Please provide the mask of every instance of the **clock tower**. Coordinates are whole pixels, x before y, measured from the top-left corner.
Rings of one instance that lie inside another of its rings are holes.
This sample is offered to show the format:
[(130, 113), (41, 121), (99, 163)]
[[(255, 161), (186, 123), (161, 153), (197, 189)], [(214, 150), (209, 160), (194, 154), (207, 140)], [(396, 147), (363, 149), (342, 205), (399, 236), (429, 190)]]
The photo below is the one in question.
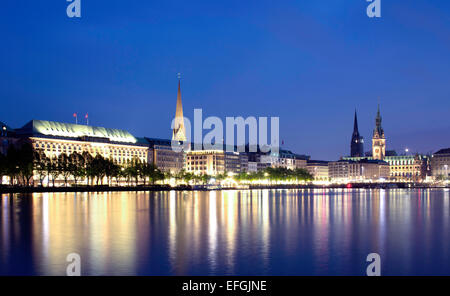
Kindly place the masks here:
[(381, 125), (382, 119), (380, 113), (380, 107), (378, 104), (378, 109), (376, 119), (376, 126), (373, 133), (372, 144), (372, 155), (373, 159), (382, 160), (383, 160), (385, 156), (386, 146), (386, 141), (384, 131)]

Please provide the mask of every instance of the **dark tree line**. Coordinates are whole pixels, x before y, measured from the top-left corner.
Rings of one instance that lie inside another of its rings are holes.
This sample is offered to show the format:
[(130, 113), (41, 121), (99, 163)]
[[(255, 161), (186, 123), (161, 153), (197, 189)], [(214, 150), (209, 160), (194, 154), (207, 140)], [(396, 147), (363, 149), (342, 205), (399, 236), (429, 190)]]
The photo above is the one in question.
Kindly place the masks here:
[[(66, 187), (71, 181), (75, 186), (83, 182), (89, 185), (117, 185), (125, 183), (129, 185), (145, 185), (172, 178), (178, 183), (183, 182), (187, 184), (206, 184), (213, 178), (218, 181), (226, 179), (227, 173), (214, 176), (206, 175), (197, 175), (183, 170), (175, 174), (163, 173), (153, 164), (142, 162), (136, 158), (123, 165), (119, 165), (111, 159), (107, 159), (99, 155), (93, 156), (87, 152), (80, 153), (76, 152), (69, 154), (62, 153), (57, 157), (50, 158), (46, 156), (43, 150), (33, 150), (31, 144), (27, 143), (19, 147), (9, 146), (6, 156), (0, 153), (0, 181), (3, 176), (8, 176), (13, 185), (24, 186), (30, 186), (34, 175), (38, 176), (38, 184), (33, 185), (44, 186), (44, 180), (48, 180), (47, 184), (54, 186), (57, 180), (63, 181)], [(243, 172), (232, 177), (238, 182), (247, 182), (267, 180), (273, 183), (284, 181), (297, 182), (312, 181), (313, 177), (306, 169), (298, 169), (292, 170), (284, 168), (273, 168), (269, 167), (262, 171), (251, 173)]]
[(247, 182), (267, 180), (271, 182), (271, 183), (275, 182), (288, 181), (297, 183), (302, 182), (308, 182), (314, 179), (312, 175), (305, 169), (301, 168), (293, 169), (295, 170), (284, 168), (275, 168), (269, 167), (257, 172), (244, 172), (239, 174), (234, 178), (238, 181), (243, 182), (241, 181)]
[(226, 174), (219, 174), (215, 176), (210, 175), (206, 174), (196, 174), (188, 172), (184, 171), (186, 170), (181, 170), (181, 171), (175, 174), (171, 174), (168, 176), (174, 178), (177, 184), (181, 183), (192, 184), (200, 184), (204, 185), (209, 183), (211, 179), (216, 179), (214, 180), (220, 181), (226, 178)]
[(108, 185), (119, 185), (120, 182), (125, 182), (129, 185), (146, 185), (148, 182), (152, 184), (160, 180), (164, 180), (166, 176), (154, 164), (150, 164), (143, 162), (136, 158), (123, 165), (119, 165), (111, 159), (107, 159), (98, 154), (94, 157), (87, 152), (80, 153), (76, 152), (69, 154), (62, 153), (57, 157), (50, 158), (46, 156), (43, 150), (33, 150), (31, 144), (26, 143), (18, 148), (14, 146), (9, 147), (6, 155), (0, 154), (0, 179), (4, 176), (8, 176), (13, 185), (26, 186), (30, 186), (34, 173), (38, 178), (38, 186), (44, 186), (44, 181), (47, 177), (48, 182), (48, 186), (55, 186), (56, 180), (62, 180), (66, 186), (72, 181), (76, 185), (83, 181), (90, 185), (104, 185), (105, 178)]

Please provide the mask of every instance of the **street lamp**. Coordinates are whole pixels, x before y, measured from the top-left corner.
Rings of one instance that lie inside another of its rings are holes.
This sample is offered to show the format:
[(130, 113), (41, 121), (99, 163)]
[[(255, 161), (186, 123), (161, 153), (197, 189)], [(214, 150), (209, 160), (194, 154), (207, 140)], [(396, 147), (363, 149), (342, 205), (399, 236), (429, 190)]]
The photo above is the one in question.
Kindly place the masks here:
[(410, 151), (409, 150), (408, 148), (405, 148), (405, 152), (406, 154)]

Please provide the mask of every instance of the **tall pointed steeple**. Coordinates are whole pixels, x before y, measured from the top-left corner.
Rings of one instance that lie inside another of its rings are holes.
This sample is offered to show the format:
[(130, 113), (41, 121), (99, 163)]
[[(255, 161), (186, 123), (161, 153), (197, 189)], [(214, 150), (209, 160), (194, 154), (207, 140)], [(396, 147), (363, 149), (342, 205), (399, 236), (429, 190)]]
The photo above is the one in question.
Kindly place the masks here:
[(380, 112), (380, 104), (378, 104), (377, 114), (375, 122), (376, 124), (376, 126), (374, 130), (374, 137), (377, 136), (381, 138), (384, 138), (384, 131), (381, 125), (382, 121), (382, 118)]
[(353, 133), (356, 134), (358, 134), (359, 136), (358, 125), (357, 116), (357, 112), (355, 108), (354, 121), (354, 129)]
[(376, 124), (373, 132), (372, 145), (372, 155), (373, 159), (383, 160), (386, 154), (385, 155), (386, 149), (386, 141), (384, 131), (381, 124), (382, 123), (382, 119), (380, 111), (380, 104), (378, 104), (377, 115), (375, 121)]
[(182, 103), (181, 92), (181, 80), (180, 73), (178, 73), (178, 86), (177, 101), (175, 118), (173, 131), (172, 140), (181, 141), (186, 141), (186, 136), (184, 122)]
[(351, 157), (364, 157), (364, 141), (363, 137), (360, 136), (358, 128), (357, 113), (355, 109), (354, 122), (354, 128), (351, 141), (351, 154), (350, 152)]

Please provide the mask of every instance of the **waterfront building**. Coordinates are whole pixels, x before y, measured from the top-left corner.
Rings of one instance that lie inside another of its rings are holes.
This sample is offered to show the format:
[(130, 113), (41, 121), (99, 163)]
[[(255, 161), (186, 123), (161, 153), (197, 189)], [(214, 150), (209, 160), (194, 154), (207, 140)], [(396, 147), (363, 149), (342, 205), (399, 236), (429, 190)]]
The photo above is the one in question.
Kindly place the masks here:
[(349, 165), (351, 161), (347, 160), (340, 160), (338, 161), (330, 161), (328, 164), (328, 170), (330, 182), (331, 181), (335, 183), (347, 183), (349, 180)]
[(388, 162), (377, 160), (369, 160), (365, 159), (360, 161), (350, 162), (348, 167), (349, 169), (349, 181), (384, 181), (388, 179), (390, 175), (390, 170)]
[(247, 172), (257, 172), (258, 170), (258, 162), (254, 162), (250, 161), (249, 160), (247, 168)]
[(417, 154), (415, 155), (406, 155), (386, 156), (384, 160), (389, 163), (390, 169), (390, 178), (392, 181), (403, 182), (416, 182), (424, 180), (426, 178), (427, 166), (427, 157), (423, 155)]
[(267, 163), (253, 161), (249, 161), (248, 164), (248, 172), (256, 172), (261, 171), (269, 167), (269, 164)]
[[(76, 152), (81, 155), (88, 154), (94, 158), (98, 155), (115, 163), (124, 167), (134, 162), (140, 162), (144, 163), (148, 161), (148, 146), (146, 142), (135, 137), (125, 130), (57, 122), (53, 121), (36, 120), (32, 120), (20, 128), (16, 129), (10, 128), (2, 124), (0, 137), (1, 145), (1, 153), (7, 153), (8, 147), (13, 146), (19, 147), (24, 144), (30, 144), (34, 151), (41, 153), (47, 157), (51, 162), (58, 161), (62, 155), (70, 155)], [(34, 175), (31, 179), (30, 184), (36, 184), (40, 182), (38, 173), (34, 171)], [(63, 182), (59, 176), (53, 177), (56, 185)], [(10, 181), (1, 180), (3, 184)], [(73, 180), (69, 178), (68, 182), (71, 183)], [(79, 182), (82, 183), (87, 180)]]
[(314, 181), (320, 181), (322, 182), (329, 181), (328, 163), (330, 162), (326, 161), (314, 160), (308, 160), (307, 163), (307, 167), (306, 167), (309, 173), (314, 177)]
[(307, 167), (307, 162), (309, 158), (309, 157), (298, 155), (296, 155), (295, 158), (295, 168), (298, 169), (306, 169)]
[(125, 165), (136, 159), (142, 162), (147, 162), (147, 157), (148, 148), (146, 144), (141, 142), (128, 132), (124, 130), (73, 124), (50, 121), (36, 120), (32, 120), (21, 128), (16, 130), (16, 137), (20, 139), (28, 139), (35, 150), (42, 151), (49, 159), (55, 159), (64, 153), (68, 155), (74, 152), (82, 153), (87, 152), (92, 156), (100, 155), (106, 159), (110, 159), (120, 165)]
[(307, 161), (309, 158), (309, 156), (295, 154), (288, 150), (282, 150), (280, 149), (279, 153), (269, 153), (260, 155), (260, 162), (265, 163), (269, 166), (275, 168), (284, 168), (293, 170), (298, 168), (302, 168), (306, 169), (307, 165)]
[(379, 160), (383, 160), (386, 154), (386, 141), (384, 131), (381, 124), (382, 122), (382, 118), (380, 114), (380, 107), (378, 104), (378, 109), (376, 118), (375, 122), (376, 124), (375, 128), (373, 132), (372, 145), (372, 155), (373, 159)]
[(448, 179), (450, 175), (450, 148), (445, 148), (447, 149), (442, 149), (438, 151), (431, 156), (431, 160), (430, 163), (432, 175), (435, 179), (443, 178)]
[[(428, 157), (424, 155), (419, 154), (413, 155), (398, 155), (394, 151), (390, 151), (387, 156), (384, 157), (384, 161), (389, 164), (389, 180), (397, 182), (416, 182), (425, 180), (427, 175), (428, 169)], [(359, 157), (344, 157), (343, 160), (357, 161), (368, 160), (373, 160), (372, 156), (363, 158)]]
[(247, 154), (248, 153), (239, 153), (240, 169), (241, 172), (248, 172), (249, 170), (248, 166), (249, 162), (249, 158)]
[(344, 159), (337, 161), (329, 162), (329, 177), (331, 181), (337, 183), (356, 182), (360, 182), (371, 181), (369, 182), (383, 181), (389, 178), (390, 171), (388, 163), (384, 161), (363, 159), (355, 161), (353, 160), (345, 160)]
[(247, 152), (246, 154), (248, 158), (248, 172), (255, 172), (263, 170), (269, 166), (270, 164), (265, 162), (261, 162), (261, 157), (262, 153), (258, 152)]
[(228, 174), (236, 174), (241, 172), (240, 156), (238, 152), (228, 152), (221, 150), (191, 150), (186, 153), (186, 161), (185, 170), (190, 173), (193, 173), (197, 175), (201, 175), (205, 174), (215, 176), (215, 175), (227, 173)]
[(225, 160), (225, 173), (237, 174), (244, 171), (241, 168), (241, 157), (240, 153), (236, 152), (224, 152)]
[(355, 109), (354, 122), (354, 127), (351, 142), (351, 154), (350, 152), (351, 157), (363, 157), (364, 155), (364, 140), (362, 136), (360, 136), (358, 127), (357, 114)]
[(145, 138), (147, 144), (149, 148), (149, 152), (148, 161), (154, 164), (159, 169), (164, 172), (178, 173), (180, 171), (184, 168), (184, 160), (185, 156), (183, 151), (178, 152), (172, 149), (171, 140), (165, 139), (149, 138)]

